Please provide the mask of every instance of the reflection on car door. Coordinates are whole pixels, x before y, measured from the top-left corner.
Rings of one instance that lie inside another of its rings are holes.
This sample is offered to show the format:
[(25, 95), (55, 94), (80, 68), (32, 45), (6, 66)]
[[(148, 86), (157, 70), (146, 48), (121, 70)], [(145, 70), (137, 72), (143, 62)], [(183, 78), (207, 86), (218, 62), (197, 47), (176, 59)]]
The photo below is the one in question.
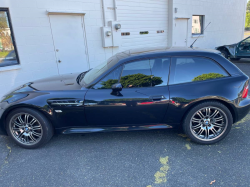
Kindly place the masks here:
[[(169, 93), (167, 84), (169, 71), (170, 62), (169, 58), (160, 58), (158, 59), (145, 59), (127, 63), (122, 66), (111, 73), (87, 92), (85, 99), (85, 112), (88, 124), (91, 126), (111, 126), (132, 125), (155, 124), (161, 123), (166, 113), (168, 107)], [(122, 91), (118, 94), (112, 94), (111, 85), (120, 82), (123, 86)], [(119, 79), (119, 72), (123, 69), (123, 70)]]

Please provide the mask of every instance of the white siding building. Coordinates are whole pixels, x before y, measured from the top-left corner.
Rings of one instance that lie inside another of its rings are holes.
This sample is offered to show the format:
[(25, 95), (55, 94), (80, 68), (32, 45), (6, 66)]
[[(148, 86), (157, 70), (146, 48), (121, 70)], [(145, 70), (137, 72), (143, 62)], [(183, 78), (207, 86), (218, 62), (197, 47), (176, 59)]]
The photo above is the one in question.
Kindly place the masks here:
[[(211, 48), (215, 48), (216, 46), (238, 42), (243, 38), (246, 6), (247, 0), (21, 0), (0, 0), (0, 44), (0, 97), (13, 88), (33, 80), (55, 75), (73, 72), (81, 72), (97, 65), (118, 52), (133, 48), (139, 48), (157, 46), (190, 46), (200, 32), (202, 35), (194, 47)], [(211, 21), (211, 23), (204, 33), (202, 31)]]

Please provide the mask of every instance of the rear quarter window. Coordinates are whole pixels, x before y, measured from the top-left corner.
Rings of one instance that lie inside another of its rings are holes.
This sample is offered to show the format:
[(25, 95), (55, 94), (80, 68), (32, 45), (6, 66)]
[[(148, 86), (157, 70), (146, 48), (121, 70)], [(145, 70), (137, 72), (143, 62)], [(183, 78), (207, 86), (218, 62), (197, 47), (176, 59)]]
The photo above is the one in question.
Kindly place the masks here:
[(172, 58), (171, 73), (170, 85), (171, 84), (176, 84), (192, 82), (209, 80), (210, 79), (217, 79), (229, 76), (227, 72), (218, 64), (212, 60), (206, 58), (196, 57), (174, 57), (176, 58)]

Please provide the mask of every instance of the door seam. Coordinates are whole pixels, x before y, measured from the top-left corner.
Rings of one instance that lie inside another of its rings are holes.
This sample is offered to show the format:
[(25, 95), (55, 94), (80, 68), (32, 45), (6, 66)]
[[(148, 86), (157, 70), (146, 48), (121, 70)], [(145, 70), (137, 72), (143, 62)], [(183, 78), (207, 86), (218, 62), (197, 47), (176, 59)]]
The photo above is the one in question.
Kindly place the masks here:
[(55, 44), (53, 34), (51, 23), (50, 17), (48, 14), (49, 19), (50, 27), (52, 38), (54, 49), (56, 61), (58, 73), (59, 76), (60, 74), (59, 70), (58, 61), (57, 63), (58, 59), (56, 53)]

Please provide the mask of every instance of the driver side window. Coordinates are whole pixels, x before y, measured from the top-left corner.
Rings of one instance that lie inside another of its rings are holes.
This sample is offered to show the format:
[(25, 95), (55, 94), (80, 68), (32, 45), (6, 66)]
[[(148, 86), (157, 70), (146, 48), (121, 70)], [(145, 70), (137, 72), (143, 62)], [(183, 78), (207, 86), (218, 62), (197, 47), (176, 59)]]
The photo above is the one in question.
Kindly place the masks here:
[(124, 68), (122, 74), (120, 82), (124, 88), (143, 87), (151, 87), (152, 83), (152, 78), (151, 69), (149, 61), (149, 59), (144, 59), (146, 60), (134, 61), (136, 62), (131, 62), (124, 64)]
[(244, 43), (250, 44), (250, 38), (247, 39), (241, 42)]
[(111, 89), (113, 84), (118, 83), (119, 79), (123, 66), (120, 66), (109, 74), (96, 84), (93, 88), (96, 89)]
[[(97, 89), (112, 89), (112, 85), (117, 83), (120, 82), (124, 88), (147, 87), (166, 86), (168, 82), (169, 69), (170, 63), (170, 58), (166, 57), (167, 58), (162, 58), (146, 59), (130, 62), (124, 64), (113, 71), (105, 77), (98, 83), (92, 88)], [(119, 79), (120, 75), (121, 77), (119, 81)]]
[(239, 48), (241, 50), (249, 50), (250, 44), (250, 38), (246, 39), (240, 43)]

